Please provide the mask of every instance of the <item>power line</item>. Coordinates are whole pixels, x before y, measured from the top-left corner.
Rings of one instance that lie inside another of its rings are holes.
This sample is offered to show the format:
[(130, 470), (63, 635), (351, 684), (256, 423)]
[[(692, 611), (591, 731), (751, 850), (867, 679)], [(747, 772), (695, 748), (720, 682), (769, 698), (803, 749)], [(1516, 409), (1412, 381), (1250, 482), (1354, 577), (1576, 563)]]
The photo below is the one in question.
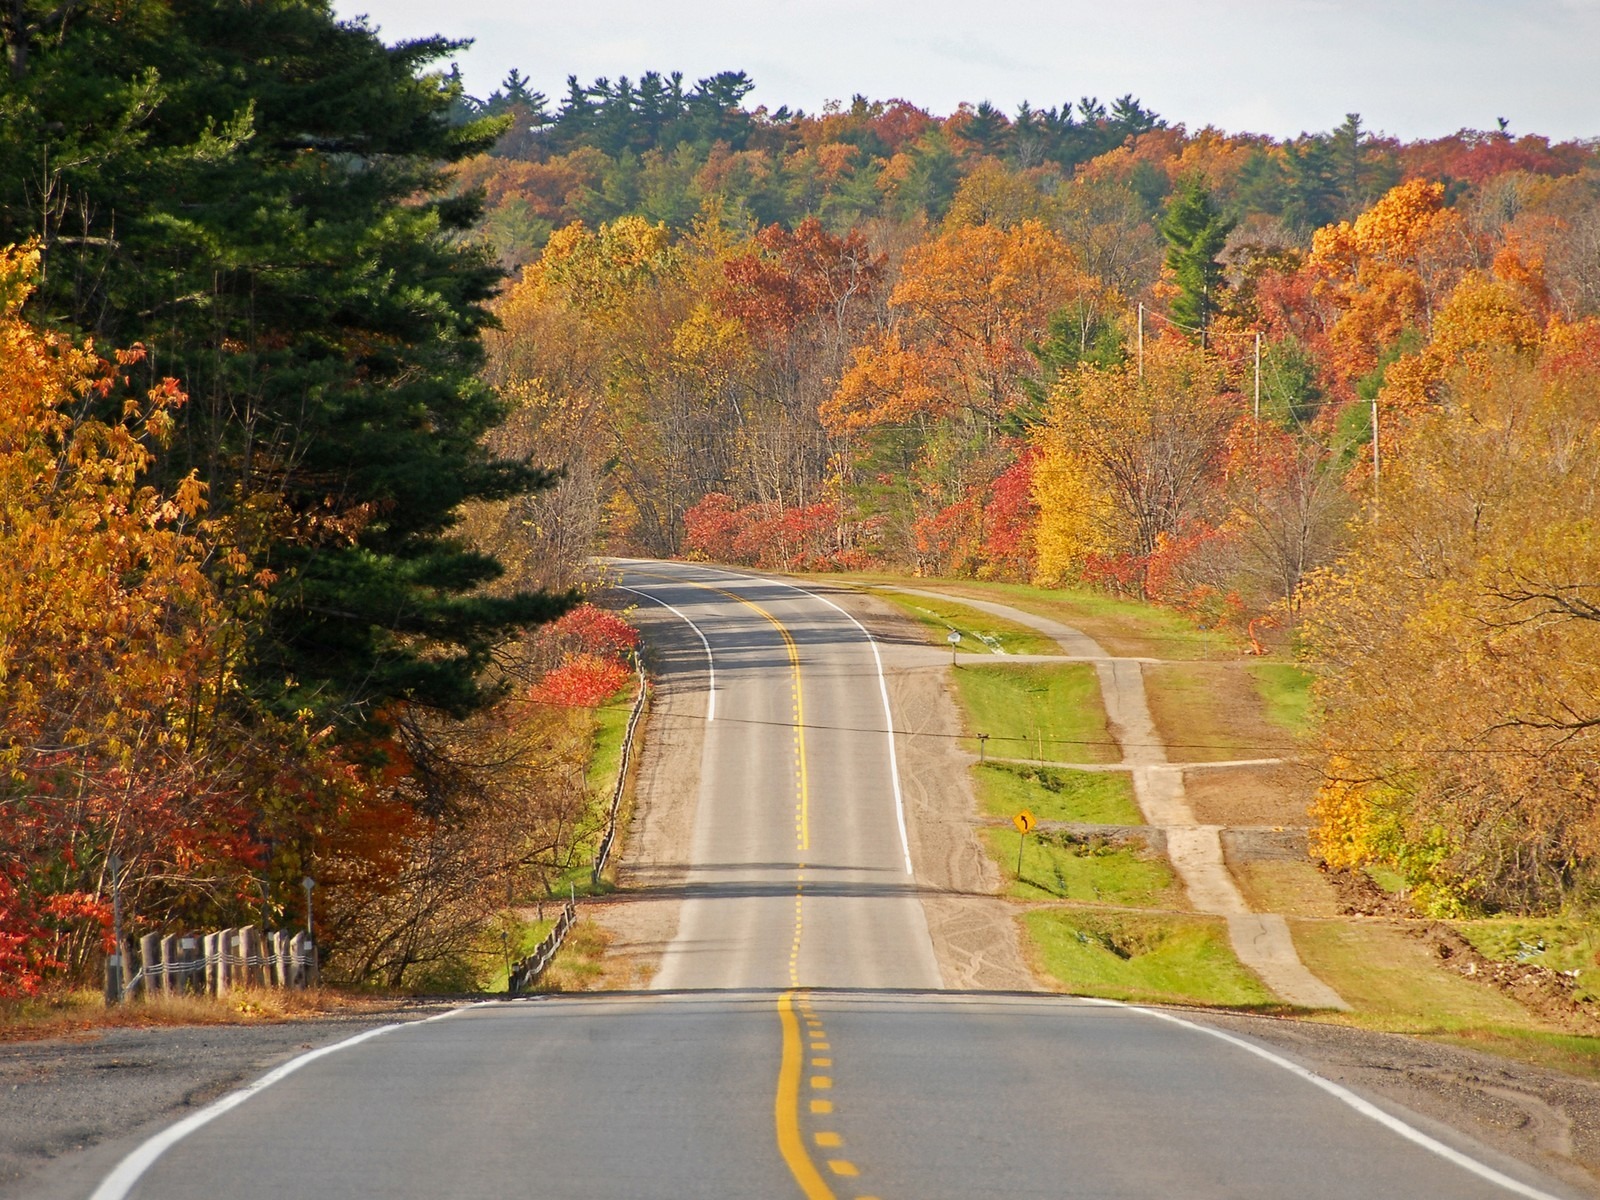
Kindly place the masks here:
[[(1114, 739), (1068, 738), (1027, 734), (1007, 735), (987, 735), (990, 743), (1016, 743), (1028, 745), (1095, 747), (1119, 750), (1148, 749), (1238, 752), (1238, 756), (1281, 757), (1308, 755), (1461, 755), (1540, 756), (1552, 753), (1571, 753), (1578, 748), (1560, 746), (1524, 749), (1468, 746), (1402, 750), (1394, 747), (1340, 747), (1310, 746), (1295, 742), (1271, 743), (1217, 743), (1170, 741), (1154, 743), (1120, 742)], [(719, 710), (715, 724), (732, 724), (766, 728), (882, 735), (886, 732), (882, 727), (824, 724), (728, 716)], [(895, 736), (953, 741), (977, 741), (978, 733), (954, 733), (896, 728)], [(632, 705), (602, 704), (594, 707), (539, 701), (529, 703), (551, 708), (628, 711)], [(1131, 764), (1143, 766), (1204, 767), (1206, 762)], [(707, 723), (703, 715), (673, 713), (673, 720)], [(1085, 763), (1072, 765), (1088, 767), (1129, 764)]]

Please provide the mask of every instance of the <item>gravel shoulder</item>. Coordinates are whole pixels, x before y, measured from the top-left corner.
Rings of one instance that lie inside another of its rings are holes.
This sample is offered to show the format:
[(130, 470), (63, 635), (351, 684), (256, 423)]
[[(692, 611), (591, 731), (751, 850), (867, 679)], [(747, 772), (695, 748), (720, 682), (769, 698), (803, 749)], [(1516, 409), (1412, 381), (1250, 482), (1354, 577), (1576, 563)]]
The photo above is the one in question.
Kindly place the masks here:
[(267, 1024), (121, 1027), (40, 1040), (0, 1042), (0, 1197), (34, 1200), (87, 1196), (121, 1157), (151, 1133), (304, 1052), (380, 1026), (421, 1019), (458, 1007), (459, 1000), (405, 1002), (390, 1009)]
[(1431, 1122), (1464, 1133), (1496, 1151), (1540, 1169), (1583, 1194), (1600, 1196), (1600, 1082), (1423, 1039), (1312, 1021), (1215, 1012), (1183, 1012), (1183, 1017), (1264, 1043), (1287, 1058), (1388, 1108), (1396, 1105)]

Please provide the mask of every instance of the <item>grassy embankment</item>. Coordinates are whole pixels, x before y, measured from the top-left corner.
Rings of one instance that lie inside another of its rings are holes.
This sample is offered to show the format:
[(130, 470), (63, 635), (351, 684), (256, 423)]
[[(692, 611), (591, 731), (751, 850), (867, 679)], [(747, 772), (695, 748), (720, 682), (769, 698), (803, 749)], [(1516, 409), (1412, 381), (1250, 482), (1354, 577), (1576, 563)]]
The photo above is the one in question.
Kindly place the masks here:
[[(592, 865), (605, 829), (605, 821), (621, 767), (624, 736), (636, 692), (632, 683), (597, 709), (585, 781), (592, 802), (582, 826), (586, 831), (575, 847), (573, 864), (553, 881), (541, 917), (530, 917), (527, 905), (507, 911), (484, 933), (482, 960), (491, 964), (479, 983), (485, 992), (503, 992), (507, 985), (507, 964), (528, 956), (553, 928), (558, 905), (567, 897), (603, 894), (611, 890), (611, 882), (604, 874), (597, 883), (592, 876)], [(607, 935), (597, 923), (580, 918), (537, 988), (542, 991), (583, 991), (600, 976)], [(627, 793), (618, 816), (619, 826), (625, 826), (629, 797)]]
[[(1410, 922), (1342, 919), (1334, 888), (1310, 858), (1229, 862), (1242, 889), (1258, 909), (1285, 913), (1305, 964), (1353, 1004), (1354, 1013), (1326, 1019), (1486, 1048), (1586, 1074), (1600, 1075), (1600, 1039), (1574, 1035), (1483, 982), (1444, 969)], [(1313, 726), (1308, 675), (1293, 663), (1276, 660), (1239, 661), (1237, 646), (1214, 632), (1196, 629), (1177, 614), (1085, 592), (959, 581), (928, 586), (1000, 602), (1081, 628), (1113, 653), (1161, 659), (1144, 667), (1150, 706), (1173, 759), (1199, 762), (1283, 756)], [(998, 823), (982, 831), (1014, 897), (1031, 899), (1024, 921), (1043, 969), (1075, 991), (1103, 996), (1259, 1004), (1259, 988), (1232, 957), (1219, 921), (1154, 910), (1173, 901), (1125, 868), (1058, 869), (1060, 850), (1025, 853), (1021, 881), (1015, 878), (1017, 835)], [(1121, 775), (992, 763), (974, 769), (983, 814), (998, 820), (1026, 806), (1045, 821), (1133, 824), (1131, 791)], [(1495, 917), (1449, 923), (1488, 957), (1579, 971), (1579, 997), (1600, 995), (1600, 934), (1582, 920)], [(1192, 801), (1211, 794), (1248, 797), (1247, 808), (1282, 811), (1284, 826), (1305, 825), (1313, 779), (1287, 768), (1247, 770), (1223, 768), (1188, 773)], [(972, 730), (999, 731), (998, 713), (1014, 712), (1010, 736), (1035, 739), (1058, 718), (1038, 712), (1040, 704), (1083, 704), (1065, 688), (1039, 689), (1018, 679), (1009, 698), (992, 680), (971, 684), (961, 678), (981, 674), (965, 666), (954, 675)], [(1081, 747), (1050, 755), (1058, 761), (1092, 762)], [(1112, 903), (1152, 906), (1149, 915), (1116, 911)], [(1373, 878), (1393, 892), (1399, 881), (1376, 870)], [(1061, 740), (1092, 743), (1081, 731)], [(979, 624), (993, 618), (974, 612), (965, 618)], [(1103, 904), (1082, 903), (1084, 888)], [(1073, 902), (1038, 903), (1046, 894)]]
[[(979, 832), (1006, 881), (1006, 894), (1023, 905), (1023, 921), (1042, 969), (1076, 993), (1128, 1000), (1189, 1002), (1254, 1007), (1272, 1004), (1272, 997), (1233, 957), (1222, 920), (1183, 913), (1183, 893), (1168, 865), (1135, 831), (1142, 822), (1127, 773), (1115, 770), (1090, 771), (1057, 764), (1115, 765), (1120, 753), (1107, 728), (1095, 669), (1090, 664), (979, 664), (967, 658), (952, 675), (971, 733), (989, 733), (985, 753), (990, 760), (1028, 759), (1032, 762), (987, 761), (972, 768), (981, 809), (989, 821)], [(951, 627), (994, 638), (998, 619), (954, 602), (938, 602), (938, 621), (921, 620), (934, 642)], [(1047, 825), (1022, 840), (1021, 871), (1017, 871), (1019, 836), (1009, 819), (1024, 808)], [(908, 610), (936, 603), (888, 590), (874, 592)], [(1033, 643), (1027, 653), (1060, 653), (1053, 639)], [(1124, 827), (1106, 830), (1062, 829), (1055, 824)], [(1205, 648), (1205, 641), (1181, 637), (1190, 650)]]

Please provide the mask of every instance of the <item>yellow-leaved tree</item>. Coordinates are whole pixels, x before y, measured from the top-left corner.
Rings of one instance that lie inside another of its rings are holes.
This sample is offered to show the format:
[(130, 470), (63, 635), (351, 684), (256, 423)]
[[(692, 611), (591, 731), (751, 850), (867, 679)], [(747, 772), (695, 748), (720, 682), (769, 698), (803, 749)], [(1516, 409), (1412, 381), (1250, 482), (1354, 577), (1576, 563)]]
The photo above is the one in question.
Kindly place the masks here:
[(1384, 863), (1404, 873), (1423, 906), (1442, 913), (1480, 906), (1521, 910), (1559, 906), (1593, 884), (1600, 855), (1600, 433), (1600, 328), (1592, 324), (1560, 329), (1537, 359), (1513, 347), (1473, 357), (1444, 382), (1440, 404), (1415, 411), (1401, 422), (1382, 479), (1381, 505), (1356, 530), (1345, 558), (1310, 583), (1303, 636), (1318, 674), (1326, 783), (1318, 796), (1321, 853), (1336, 866)]
[(93, 348), (34, 328), (20, 313), (40, 263), (35, 249), (0, 249), (0, 866), (0, 993), (34, 987), (53, 969), (80, 966), (98, 946), (108, 907), (111, 855), (119, 856), (129, 910), (149, 920), (230, 895), (255, 863), (255, 828), (241, 783), (241, 756), (228, 711), (235, 690), (225, 614), (202, 568), (210, 549), (195, 535), (204, 491), (192, 475), (165, 493), (144, 478), (182, 396), (170, 380), (143, 396), (130, 393), (124, 371), (141, 356), (137, 349), (104, 360)]
[(1112, 560), (1111, 569), (1126, 568), (1119, 581), (1143, 592), (1154, 555), (1217, 524), (1228, 432), (1241, 413), (1215, 359), (1177, 339), (1155, 343), (1145, 355), (1142, 372), (1136, 360), (1105, 368), (1083, 365), (1057, 382), (1047, 418), (1032, 436), (1042, 460), (1035, 473), (1040, 574), (1050, 579), (1072, 578), (1094, 559)]

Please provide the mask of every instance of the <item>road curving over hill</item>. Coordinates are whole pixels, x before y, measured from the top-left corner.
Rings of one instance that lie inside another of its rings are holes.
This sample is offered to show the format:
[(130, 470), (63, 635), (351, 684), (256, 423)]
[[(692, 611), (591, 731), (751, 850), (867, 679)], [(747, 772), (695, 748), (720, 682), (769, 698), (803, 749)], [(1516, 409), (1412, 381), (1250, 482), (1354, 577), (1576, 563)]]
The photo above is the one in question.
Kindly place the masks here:
[(650, 989), (472, 1005), (437, 1019), (371, 1032), (284, 1065), (270, 1081), (138, 1143), (106, 1147), (95, 1199), (235, 1197), (644, 1197), (1137, 1197), (1541, 1197), (1579, 1194), (1453, 1131), (1328, 1081), (1260, 1042), (1168, 1012), (1045, 994), (945, 989), (925, 912), (940, 897), (911, 861), (897, 767), (908, 718), (893, 710), (879, 646), (847, 611), (795, 584), (689, 564), (622, 562), (620, 582), (696, 631), (671, 656), (680, 696), (701, 690), (698, 770), (685, 787), (696, 812), (678, 882), (678, 920)]

